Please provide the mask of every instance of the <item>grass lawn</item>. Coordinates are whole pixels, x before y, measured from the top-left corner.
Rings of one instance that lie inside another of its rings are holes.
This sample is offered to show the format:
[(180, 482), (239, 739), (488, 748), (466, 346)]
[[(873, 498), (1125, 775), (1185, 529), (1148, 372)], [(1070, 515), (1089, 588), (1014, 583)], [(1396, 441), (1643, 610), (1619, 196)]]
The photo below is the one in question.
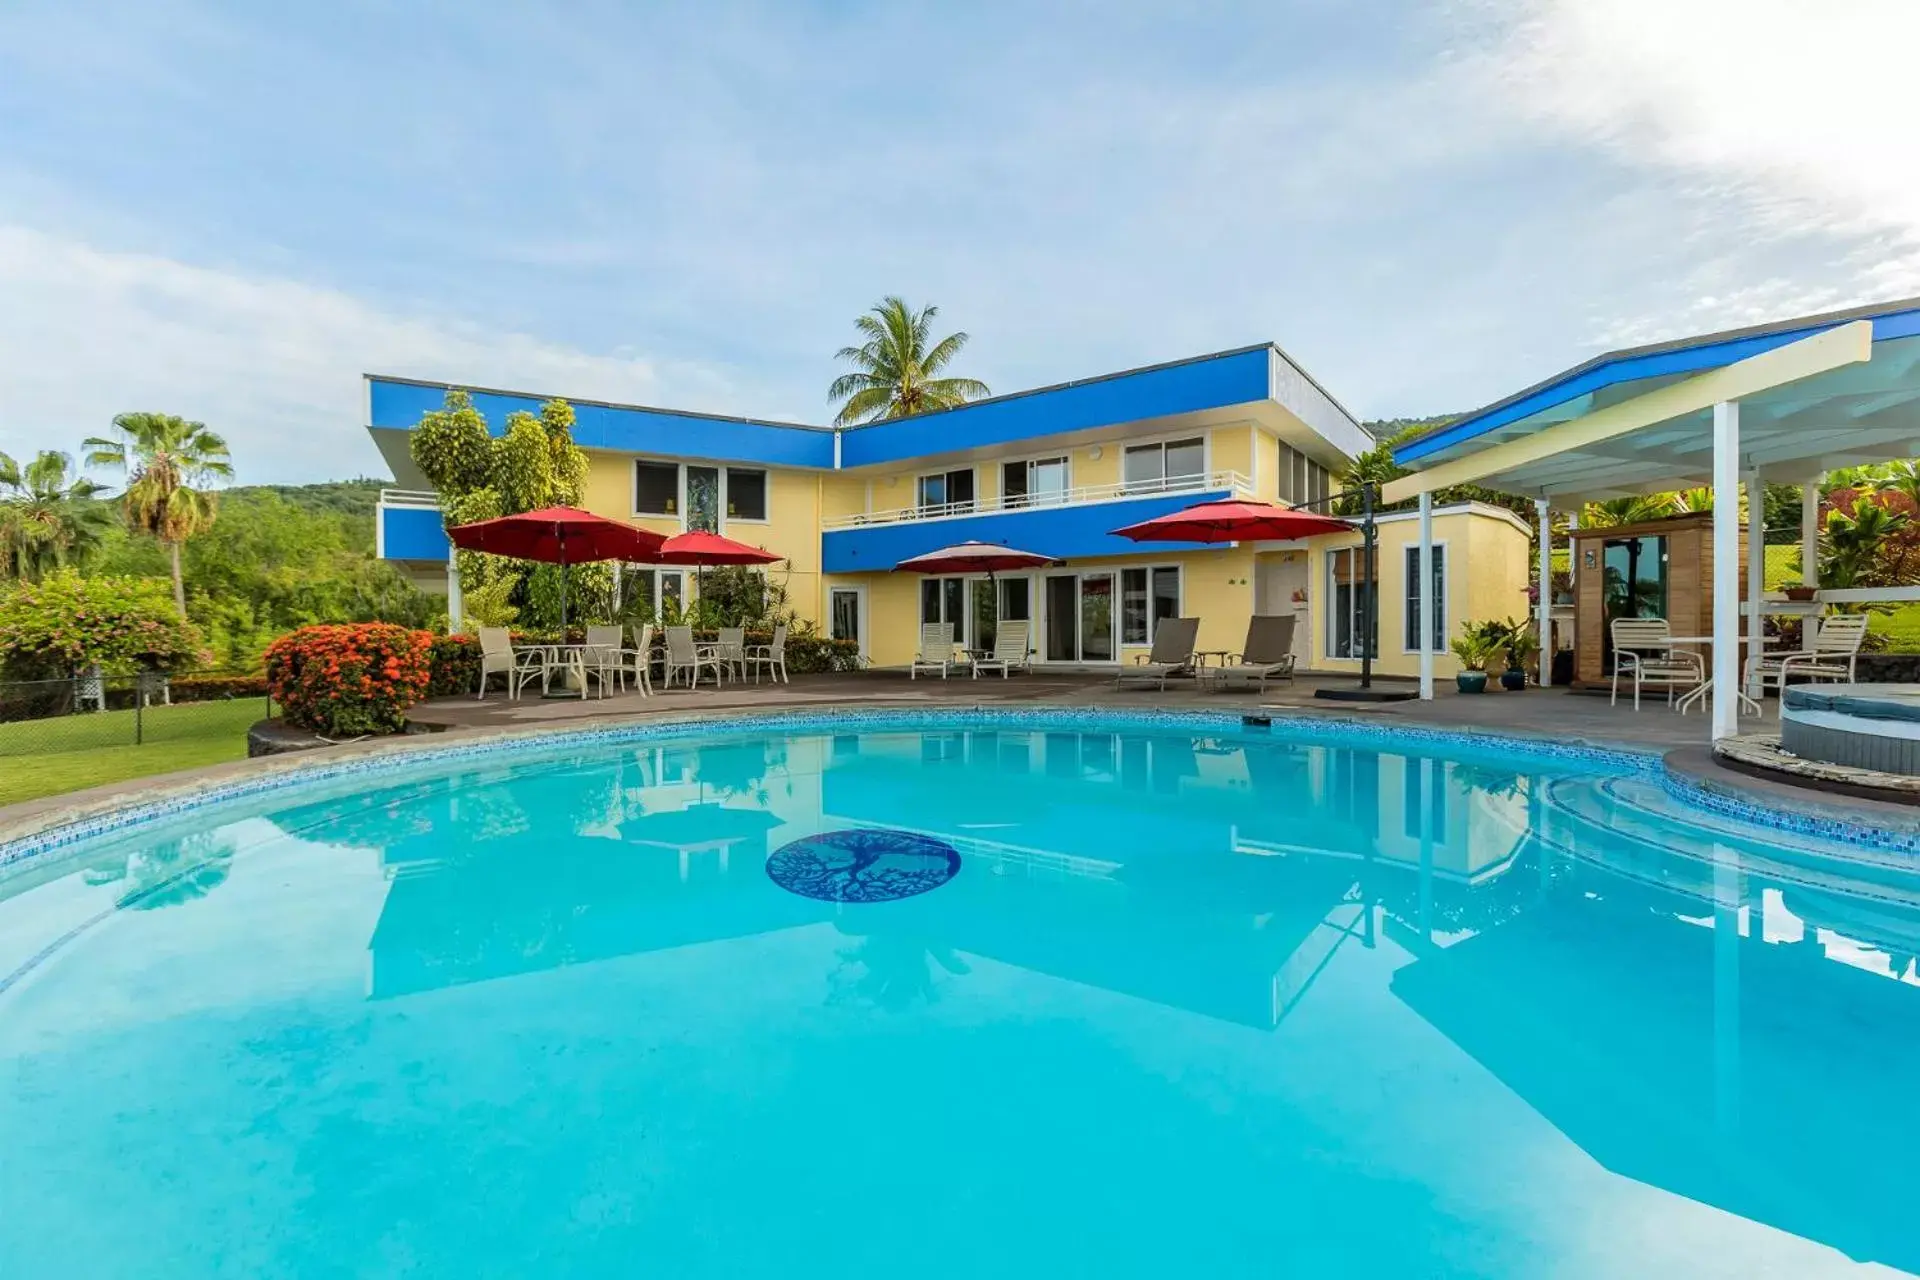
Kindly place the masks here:
[(142, 715), (142, 743), (134, 745), (134, 711), (91, 712), (42, 720), (0, 723), (0, 805), (151, 775), (245, 758), (247, 728), (265, 716), (265, 699), (249, 698), (146, 708)]

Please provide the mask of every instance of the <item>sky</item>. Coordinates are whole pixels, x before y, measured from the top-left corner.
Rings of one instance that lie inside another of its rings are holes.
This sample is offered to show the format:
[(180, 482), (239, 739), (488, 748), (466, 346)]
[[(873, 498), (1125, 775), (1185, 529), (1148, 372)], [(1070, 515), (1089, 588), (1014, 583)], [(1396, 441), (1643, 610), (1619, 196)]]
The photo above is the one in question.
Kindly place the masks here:
[(1920, 292), (1920, 180), (1904, 91), (1920, 36), (1918, 0), (1274, 0), (1244, 4), (593, 3), (231, 3), (0, 0), (0, 452), (76, 448), (122, 410), (160, 410), (203, 421), (230, 441), (241, 481), (289, 483), (385, 473), (365, 431), (364, 372), (824, 424), (852, 318), (888, 293), (940, 306), (940, 326), (972, 334), (961, 369), (1002, 393), (1271, 339), (1361, 417), (1421, 416), (1476, 407), (1604, 349)]

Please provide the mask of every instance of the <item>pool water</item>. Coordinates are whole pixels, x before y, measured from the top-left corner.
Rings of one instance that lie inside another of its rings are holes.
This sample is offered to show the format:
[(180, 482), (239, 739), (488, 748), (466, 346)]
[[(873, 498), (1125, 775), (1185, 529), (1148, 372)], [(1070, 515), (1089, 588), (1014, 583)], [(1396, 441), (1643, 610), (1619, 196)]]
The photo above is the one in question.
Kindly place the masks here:
[(1629, 763), (1559, 762), (1474, 743), (1423, 756), (1337, 735), (1010, 722), (632, 741), (416, 766), (242, 800), (0, 871), (0, 1277), (504, 1276), (1841, 1276), (1919, 1271), (1920, 873), (1880, 856), (1693, 816)]

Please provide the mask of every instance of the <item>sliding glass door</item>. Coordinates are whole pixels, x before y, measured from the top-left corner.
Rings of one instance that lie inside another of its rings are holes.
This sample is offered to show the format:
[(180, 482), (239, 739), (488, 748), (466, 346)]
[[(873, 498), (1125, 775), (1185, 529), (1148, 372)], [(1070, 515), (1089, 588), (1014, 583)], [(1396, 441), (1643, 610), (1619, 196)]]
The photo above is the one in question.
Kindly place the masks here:
[(1112, 663), (1116, 657), (1115, 618), (1115, 575), (1111, 572), (1047, 575), (1045, 587), (1046, 620), (1044, 653), (1048, 662)]

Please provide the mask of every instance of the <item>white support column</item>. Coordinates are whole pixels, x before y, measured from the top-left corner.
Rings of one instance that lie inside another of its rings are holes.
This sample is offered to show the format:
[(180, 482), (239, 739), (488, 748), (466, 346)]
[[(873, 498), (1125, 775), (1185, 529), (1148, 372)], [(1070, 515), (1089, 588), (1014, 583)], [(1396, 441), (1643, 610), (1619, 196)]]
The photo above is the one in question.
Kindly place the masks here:
[(1711, 737), (1716, 740), (1738, 734), (1739, 663), (1739, 478), (1740, 440), (1738, 401), (1722, 401), (1713, 406), (1713, 562), (1711, 566), (1712, 656)]
[[(1756, 468), (1748, 472), (1746, 486), (1748, 506), (1746, 584), (1747, 610), (1747, 646), (1744, 652), (1751, 659), (1761, 654), (1764, 629), (1765, 560), (1765, 492), (1761, 472)], [(1748, 691), (1756, 697), (1760, 690)], [(1743, 674), (1747, 667), (1743, 662)]]
[(1807, 587), (1818, 587), (1819, 565), (1818, 561), (1819, 507), (1823, 487), (1815, 483), (1802, 483), (1801, 488), (1801, 529), (1800, 533), (1801, 561), (1801, 583)]
[(1418, 500), (1419, 522), (1419, 552), (1417, 570), (1419, 577), (1419, 695), (1421, 700), (1430, 701), (1434, 699), (1434, 675), (1435, 653), (1433, 642), (1436, 603), (1433, 588), (1433, 544), (1432, 497), (1430, 492), (1421, 492)]
[(457, 551), (450, 551), (447, 566), (447, 588), (449, 621), (448, 628), (451, 635), (461, 634), (464, 629), (463, 595), (457, 560)]
[(1538, 572), (1539, 584), (1537, 608), (1537, 636), (1539, 643), (1539, 683), (1543, 686), (1548, 685), (1551, 668), (1551, 654), (1548, 647), (1551, 643), (1551, 520), (1549, 500), (1544, 497), (1535, 500), (1538, 518), (1539, 556)]

